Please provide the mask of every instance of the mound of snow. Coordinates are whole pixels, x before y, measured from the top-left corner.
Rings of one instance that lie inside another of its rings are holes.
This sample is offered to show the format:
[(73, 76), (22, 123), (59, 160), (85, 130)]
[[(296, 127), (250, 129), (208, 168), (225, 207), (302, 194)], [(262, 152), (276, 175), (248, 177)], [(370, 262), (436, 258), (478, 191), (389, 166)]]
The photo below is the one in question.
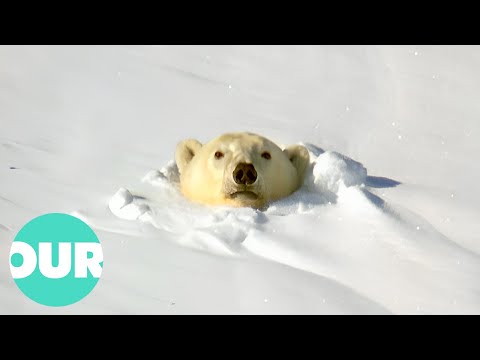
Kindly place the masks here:
[(179, 175), (177, 167), (173, 159), (161, 169), (148, 172), (142, 179), (141, 183), (130, 190), (122, 187), (110, 198), (109, 207), (114, 216), (127, 220), (136, 220), (148, 223), (158, 228), (179, 235), (179, 243), (187, 246), (231, 254), (234, 247), (242, 242), (253, 229), (259, 230), (265, 221), (265, 215), (282, 216), (296, 213), (301, 214), (312, 210), (319, 206), (335, 203), (339, 193), (343, 188), (364, 185), (367, 173), (363, 165), (341, 154), (331, 151), (324, 151), (313, 145), (307, 144), (311, 161), (302, 187), (289, 197), (271, 203), (267, 211), (263, 212), (249, 208), (209, 207), (193, 203), (183, 197), (179, 190)]
[(312, 173), (310, 179), (313, 184), (308, 184), (313, 191), (322, 192), (328, 192), (336, 194), (342, 185), (347, 187), (365, 184), (367, 176), (367, 170), (362, 164), (336, 152), (331, 151), (327, 151), (315, 159)]
[[(380, 187), (398, 182), (383, 178), (367, 177), (367, 170), (361, 163), (334, 151), (325, 151), (311, 144), (306, 144), (312, 158), (303, 186), (290, 196), (273, 203), (264, 211), (248, 208), (210, 207), (190, 202), (181, 195), (178, 184), (179, 178), (175, 163), (171, 160), (164, 168), (147, 173), (139, 184), (130, 189), (122, 188), (110, 199), (109, 208), (117, 217), (149, 225), (159, 230), (171, 233), (176, 244), (213, 255), (246, 259), (258, 257), (333, 280), (339, 285), (352, 289), (376, 304), (393, 312), (410, 313), (422, 312), (427, 306), (431, 312), (439, 311), (453, 302), (462, 304), (462, 311), (477, 309), (480, 299), (479, 293), (463, 291), (472, 284), (472, 274), (480, 275), (479, 256), (464, 249), (446, 239), (419, 216), (385, 201), (369, 185), (376, 184)], [(453, 267), (443, 267), (454, 259), (463, 259)], [(445, 280), (451, 285), (444, 285)]]

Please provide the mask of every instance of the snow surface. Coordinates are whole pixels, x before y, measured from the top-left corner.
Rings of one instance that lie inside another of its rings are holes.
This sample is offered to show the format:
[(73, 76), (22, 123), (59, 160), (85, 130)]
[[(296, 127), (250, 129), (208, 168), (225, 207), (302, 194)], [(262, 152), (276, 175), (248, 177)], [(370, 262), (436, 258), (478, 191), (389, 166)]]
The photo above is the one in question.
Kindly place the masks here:
[[(0, 46), (0, 314), (98, 314), (480, 314), (480, 167), (477, 160), (480, 150), (480, 101), (480, 47), (474, 46)], [(306, 145), (312, 158), (303, 187), (288, 198), (272, 203), (267, 210), (210, 208), (190, 203), (178, 192), (178, 174), (173, 159), (175, 145), (181, 140), (192, 137), (204, 142), (227, 131), (251, 131), (264, 135), (283, 146), (299, 143)], [(48, 308), (32, 302), (17, 289), (9, 273), (8, 257), (11, 241), (26, 222), (49, 211), (73, 214), (91, 225), (102, 243), (105, 262), (102, 277), (93, 292), (80, 302), (65, 308)]]

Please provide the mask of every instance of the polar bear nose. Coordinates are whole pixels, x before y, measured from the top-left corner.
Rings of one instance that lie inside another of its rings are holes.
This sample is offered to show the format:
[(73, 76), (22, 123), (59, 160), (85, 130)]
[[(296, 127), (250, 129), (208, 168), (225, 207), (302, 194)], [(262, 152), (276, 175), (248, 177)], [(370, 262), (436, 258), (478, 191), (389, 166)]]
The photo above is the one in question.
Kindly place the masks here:
[(241, 164), (238, 164), (233, 172), (233, 177), (236, 183), (239, 184), (248, 185), (252, 184), (256, 181), (257, 177), (257, 173), (253, 165), (251, 164), (243, 163), (239, 163)]

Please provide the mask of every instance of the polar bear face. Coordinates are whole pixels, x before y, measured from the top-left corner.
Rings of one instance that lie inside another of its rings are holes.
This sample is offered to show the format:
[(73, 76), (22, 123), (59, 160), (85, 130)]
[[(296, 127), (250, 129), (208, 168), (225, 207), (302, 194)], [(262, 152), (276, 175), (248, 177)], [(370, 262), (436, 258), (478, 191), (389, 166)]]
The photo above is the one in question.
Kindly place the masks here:
[(247, 206), (257, 208), (262, 208), (269, 202), (288, 196), (299, 188), (303, 183), (305, 171), (309, 163), (309, 153), (305, 147), (298, 145), (291, 146), (284, 150), (266, 138), (255, 134), (242, 132), (243, 133), (229, 133), (222, 135), (203, 145), (199, 141), (191, 139), (180, 142), (177, 146), (175, 157), (180, 176), (180, 188), (185, 197), (193, 201), (209, 205), (225, 205), (239, 207)]

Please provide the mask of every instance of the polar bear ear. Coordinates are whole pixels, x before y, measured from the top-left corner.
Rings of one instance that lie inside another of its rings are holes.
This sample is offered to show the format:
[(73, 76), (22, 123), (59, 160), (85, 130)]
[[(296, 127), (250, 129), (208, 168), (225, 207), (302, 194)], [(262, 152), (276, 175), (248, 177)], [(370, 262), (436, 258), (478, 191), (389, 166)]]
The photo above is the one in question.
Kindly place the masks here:
[(202, 147), (202, 144), (198, 140), (192, 139), (188, 139), (183, 141), (182, 141), (177, 145), (176, 149), (175, 158), (178, 169), (180, 174), (182, 174), (185, 168)]
[(299, 176), (299, 180), (303, 183), (305, 172), (309, 163), (310, 159), (308, 150), (304, 146), (300, 145), (293, 145), (283, 150), (283, 151), (296, 169)]

